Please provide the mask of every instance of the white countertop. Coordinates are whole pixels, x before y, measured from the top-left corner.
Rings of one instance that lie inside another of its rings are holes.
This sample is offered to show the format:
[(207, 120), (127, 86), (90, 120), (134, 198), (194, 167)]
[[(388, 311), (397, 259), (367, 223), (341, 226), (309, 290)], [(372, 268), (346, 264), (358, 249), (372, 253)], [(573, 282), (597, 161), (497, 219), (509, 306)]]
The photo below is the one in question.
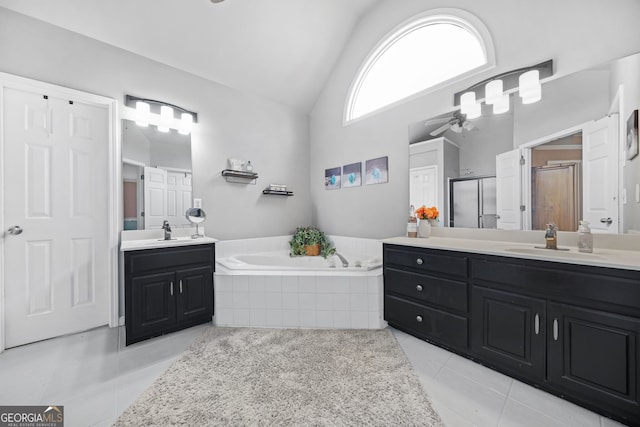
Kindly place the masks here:
[[(164, 230), (143, 230), (121, 231), (121, 238), (120, 251), (130, 251), (172, 247), (189, 246), (216, 243), (217, 239), (205, 236), (197, 238), (190, 237), (195, 234), (195, 228), (183, 228), (179, 229), (174, 229), (171, 234), (171, 240), (164, 240)], [(204, 235), (204, 230), (200, 226), (199, 233)]]
[[(553, 250), (536, 247), (544, 247), (544, 240), (540, 232), (519, 232), (524, 234), (519, 235), (512, 233), (486, 233), (483, 237), (481, 232), (469, 235), (449, 233), (445, 230), (438, 230), (430, 238), (397, 237), (381, 240), (385, 243), (406, 246), (449, 250), (539, 260), (594, 266), (635, 270), (640, 271), (640, 238), (636, 250), (627, 249), (628, 245), (635, 246), (635, 242), (629, 242), (626, 237), (620, 236), (624, 241), (622, 245), (626, 249), (613, 249), (611, 243), (604, 241), (610, 237), (603, 239), (602, 243), (609, 247), (599, 247), (595, 244), (598, 235), (594, 235), (594, 248), (593, 253), (579, 253), (571, 235), (576, 233), (559, 233), (558, 248), (567, 250)], [(567, 239), (567, 244), (562, 245), (562, 235)], [(538, 241), (530, 241), (532, 237), (536, 237)], [(508, 237), (516, 237), (508, 240), (503, 240)]]

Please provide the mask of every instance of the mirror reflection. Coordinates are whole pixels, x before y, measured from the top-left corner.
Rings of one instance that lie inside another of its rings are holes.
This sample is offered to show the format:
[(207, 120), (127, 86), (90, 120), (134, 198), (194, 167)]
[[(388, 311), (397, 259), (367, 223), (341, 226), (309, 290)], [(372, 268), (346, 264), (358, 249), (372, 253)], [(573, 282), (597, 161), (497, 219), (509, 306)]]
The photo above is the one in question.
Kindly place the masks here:
[(191, 139), (189, 135), (183, 135), (174, 130), (167, 132), (159, 132), (155, 126), (142, 127), (129, 120), (123, 120), (122, 159), (124, 222), (124, 230), (158, 229), (162, 227), (163, 221), (167, 220), (172, 227), (187, 227), (191, 225), (184, 214), (191, 205), (192, 186)]
[(626, 203), (625, 193), (633, 190), (640, 174), (638, 162), (624, 161), (627, 118), (640, 104), (640, 84), (636, 82), (640, 67), (640, 53), (619, 60), (543, 83), (542, 100), (534, 104), (523, 105), (517, 92), (510, 95), (510, 108), (507, 113), (495, 114), (483, 103), (481, 117), (470, 121), (456, 111), (425, 119), (410, 125), (410, 203), (415, 206), (436, 205), (443, 212), (442, 225), (456, 227), (544, 230), (547, 223), (555, 223), (562, 231), (577, 231), (580, 219), (588, 220), (595, 232), (617, 233), (630, 232), (640, 229), (640, 220), (636, 203)]

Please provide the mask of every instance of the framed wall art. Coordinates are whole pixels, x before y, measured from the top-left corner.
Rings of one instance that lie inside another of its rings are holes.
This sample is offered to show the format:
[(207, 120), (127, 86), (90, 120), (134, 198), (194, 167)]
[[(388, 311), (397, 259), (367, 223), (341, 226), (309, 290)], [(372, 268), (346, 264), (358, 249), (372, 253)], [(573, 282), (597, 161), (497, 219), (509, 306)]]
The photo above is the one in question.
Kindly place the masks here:
[(378, 158), (365, 161), (365, 181), (366, 185), (386, 183), (388, 182), (388, 156)]
[(362, 185), (362, 179), (361, 172), (362, 166), (361, 161), (357, 163), (353, 163), (342, 167), (342, 185), (344, 188), (360, 186)]

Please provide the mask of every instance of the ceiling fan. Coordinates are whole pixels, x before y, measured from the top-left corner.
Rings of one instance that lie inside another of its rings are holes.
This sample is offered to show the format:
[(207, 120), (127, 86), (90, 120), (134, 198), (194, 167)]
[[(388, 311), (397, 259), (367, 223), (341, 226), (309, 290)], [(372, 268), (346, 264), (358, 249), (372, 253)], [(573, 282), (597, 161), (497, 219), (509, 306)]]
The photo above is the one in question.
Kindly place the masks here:
[(436, 124), (445, 123), (429, 133), (432, 136), (438, 136), (446, 131), (450, 129), (456, 133), (461, 133), (463, 129), (469, 131), (470, 131), (476, 128), (474, 124), (466, 119), (466, 115), (461, 113), (460, 111), (455, 111), (452, 117), (439, 118), (426, 121), (424, 125), (428, 127)]

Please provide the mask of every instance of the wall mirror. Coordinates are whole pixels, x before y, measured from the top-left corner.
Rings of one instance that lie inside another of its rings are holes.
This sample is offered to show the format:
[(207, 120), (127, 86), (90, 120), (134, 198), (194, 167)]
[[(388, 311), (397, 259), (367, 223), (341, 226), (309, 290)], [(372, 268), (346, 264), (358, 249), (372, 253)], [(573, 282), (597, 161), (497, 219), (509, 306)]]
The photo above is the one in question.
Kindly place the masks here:
[(410, 160), (410, 203), (419, 206), (423, 204), (441, 207), (441, 225), (480, 228), (527, 229), (544, 229), (545, 223), (554, 222), (564, 231), (576, 231), (580, 218), (589, 219), (595, 232), (624, 233), (640, 230), (640, 204), (635, 201), (635, 188), (640, 179), (640, 159), (625, 160), (626, 123), (629, 116), (640, 105), (640, 53), (543, 83), (543, 99), (535, 104), (523, 105), (517, 93), (510, 94), (510, 110), (497, 116), (484, 103), (480, 118), (465, 121), (451, 111), (409, 125)]
[(130, 120), (123, 120), (122, 159), (124, 222), (124, 230), (160, 229), (164, 220), (168, 220), (172, 227), (187, 227), (191, 226), (185, 215), (186, 210), (191, 207), (192, 193), (191, 135), (184, 135), (172, 129), (167, 132), (159, 132), (156, 126), (151, 125), (143, 127)]

